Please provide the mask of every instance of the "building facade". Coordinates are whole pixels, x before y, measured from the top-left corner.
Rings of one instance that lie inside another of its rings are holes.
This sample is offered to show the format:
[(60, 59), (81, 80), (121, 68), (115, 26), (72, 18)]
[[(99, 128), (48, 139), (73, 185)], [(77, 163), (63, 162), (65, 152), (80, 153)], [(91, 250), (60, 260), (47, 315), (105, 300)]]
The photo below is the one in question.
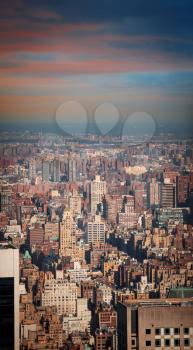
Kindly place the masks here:
[(145, 301), (134, 301), (127, 304), (119, 303), (117, 307), (118, 317), (118, 349), (121, 350), (146, 350), (144, 349), (155, 350), (164, 349), (189, 350), (193, 349), (193, 320), (192, 316), (193, 310), (193, 303), (186, 302), (182, 300), (175, 301), (169, 300), (149, 300)]

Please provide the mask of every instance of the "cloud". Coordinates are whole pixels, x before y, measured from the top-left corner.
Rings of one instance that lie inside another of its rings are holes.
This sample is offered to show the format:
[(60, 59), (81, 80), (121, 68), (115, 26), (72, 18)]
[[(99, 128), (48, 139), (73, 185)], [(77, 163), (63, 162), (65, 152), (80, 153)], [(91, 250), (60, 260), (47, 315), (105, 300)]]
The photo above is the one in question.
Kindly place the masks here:
[(62, 15), (53, 11), (50, 11), (46, 9), (45, 10), (41, 9), (40, 11), (30, 13), (32, 14), (30, 15), (34, 18), (47, 21), (52, 20), (61, 20), (63, 18)]
[[(38, 1), (38, 6), (33, 0), (19, 1), (8, 0), (1, 5), (0, 44), (1, 55), (0, 66), (0, 94), (7, 97), (6, 110), (6, 115), (15, 113), (11, 102), (14, 95), (61, 95), (84, 98), (91, 101), (110, 99), (116, 101), (125, 106), (132, 103), (132, 99), (137, 102), (134, 108), (141, 102), (141, 107), (146, 106), (156, 112), (156, 101), (160, 101), (159, 112), (170, 116), (187, 111), (192, 116), (190, 100), (193, 93), (193, 88), (191, 83), (193, 68), (193, 23), (192, 19), (193, 5), (191, 0), (178, 1), (178, 0), (163, 1), (143, 0), (130, 1), (126, 0), (78, 0), (65, 0), (61, 1), (43, 0)], [(28, 115), (32, 113), (26, 102), (24, 110), (20, 98), (15, 100), (18, 104), (17, 114)], [(35, 108), (36, 115), (45, 109), (38, 104)], [(42, 99), (42, 103), (47, 103), (47, 99)], [(184, 104), (186, 100), (189, 107)]]

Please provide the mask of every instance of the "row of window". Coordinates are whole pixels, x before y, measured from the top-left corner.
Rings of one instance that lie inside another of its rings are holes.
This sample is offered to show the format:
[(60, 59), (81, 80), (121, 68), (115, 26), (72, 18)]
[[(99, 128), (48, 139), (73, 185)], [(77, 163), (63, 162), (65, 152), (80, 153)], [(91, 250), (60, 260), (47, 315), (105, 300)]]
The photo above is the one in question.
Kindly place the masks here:
[[(164, 346), (166, 347), (170, 347), (171, 345), (171, 340), (169, 339), (164, 339)], [(185, 338), (184, 340), (183, 338), (183, 342), (184, 346), (190, 346), (190, 340), (189, 338)], [(160, 347), (162, 346), (161, 341), (161, 339), (156, 339), (155, 342), (155, 347)], [(180, 346), (180, 340), (181, 339), (178, 338), (174, 339), (174, 346)], [(146, 341), (146, 342), (146, 347), (152, 346), (151, 345), (152, 342), (149, 340)]]
[[(171, 330), (173, 329), (169, 328), (164, 328), (164, 333), (165, 335), (169, 335), (171, 334)], [(176, 335), (180, 334), (180, 328), (174, 328), (173, 331), (174, 334)], [(155, 334), (157, 335), (161, 335), (161, 328), (155, 328)], [(183, 329), (184, 333), (184, 334), (188, 335), (189, 333), (189, 328), (185, 328)], [(151, 329), (146, 329), (146, 334), (151, 334)]]

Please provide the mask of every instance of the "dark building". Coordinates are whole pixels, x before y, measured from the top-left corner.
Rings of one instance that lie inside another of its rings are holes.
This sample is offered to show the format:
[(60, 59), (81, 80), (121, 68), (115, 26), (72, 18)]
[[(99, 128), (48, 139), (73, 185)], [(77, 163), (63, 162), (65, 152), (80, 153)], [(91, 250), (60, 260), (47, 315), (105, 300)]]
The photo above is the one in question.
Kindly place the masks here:
[(60, 182), (60, 163), (59, 159), (54, 159), (53, 164), (53, 181), (56, 182)]
[(189, 176), (182, 176), (182, 175), (177, 177), (177, 202), (178, 206), (181, 206), (186, 205), (188, 197), (189, 187)]
[(115, 350), (117, 349), (116, 342), (116, 332), (113, 332), (105, 330), (97, 330), (95, 334), (95, 349), (98, 350)]
[(164, 183), (163, 185), (162, 183), (161, 194), (161, 205), (163, 208), (167, 208), (169, 207), (171, 208), (176, 207), (176, 188), (175, 184), (171, 183)]
[(69, 182), (75, 182), (77, 179), (77, 169), (76, 160), (71, 158), (69, 158), (68, 161), (68, 175), (67, 177)]
[(0, 244), (0, 350), (19, 350), (19, 251), (10, 246), (8, 243), (4, 242)]
[(50, 162), (47, 160), (42, 160), (42, 180), (45, 181), (49, 181), (50, 177)]

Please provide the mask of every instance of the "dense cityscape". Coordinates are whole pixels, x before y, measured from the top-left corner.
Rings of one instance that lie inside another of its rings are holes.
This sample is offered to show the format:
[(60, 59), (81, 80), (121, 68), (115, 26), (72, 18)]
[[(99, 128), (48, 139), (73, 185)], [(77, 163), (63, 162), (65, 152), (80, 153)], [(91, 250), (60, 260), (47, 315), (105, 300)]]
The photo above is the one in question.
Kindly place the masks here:
[(0, 350), (193, 350), (193, 0), (57, 0), (1, 0), (0, 15), (0, 267)]
[(0, 285), (1, 308), (0, 327), (1, 332), (0, 343), (2, 349), (28, 350), (47, 349), (74, 350), (185, 349), (193, 349), (193, 147), (192, 139), (169, 134), (153, 136), (148, 142), (130, 141), (111, 136), (86, 135), (75, 138), (58, 134), (37, 132), (2, 132), (0, 147)]

